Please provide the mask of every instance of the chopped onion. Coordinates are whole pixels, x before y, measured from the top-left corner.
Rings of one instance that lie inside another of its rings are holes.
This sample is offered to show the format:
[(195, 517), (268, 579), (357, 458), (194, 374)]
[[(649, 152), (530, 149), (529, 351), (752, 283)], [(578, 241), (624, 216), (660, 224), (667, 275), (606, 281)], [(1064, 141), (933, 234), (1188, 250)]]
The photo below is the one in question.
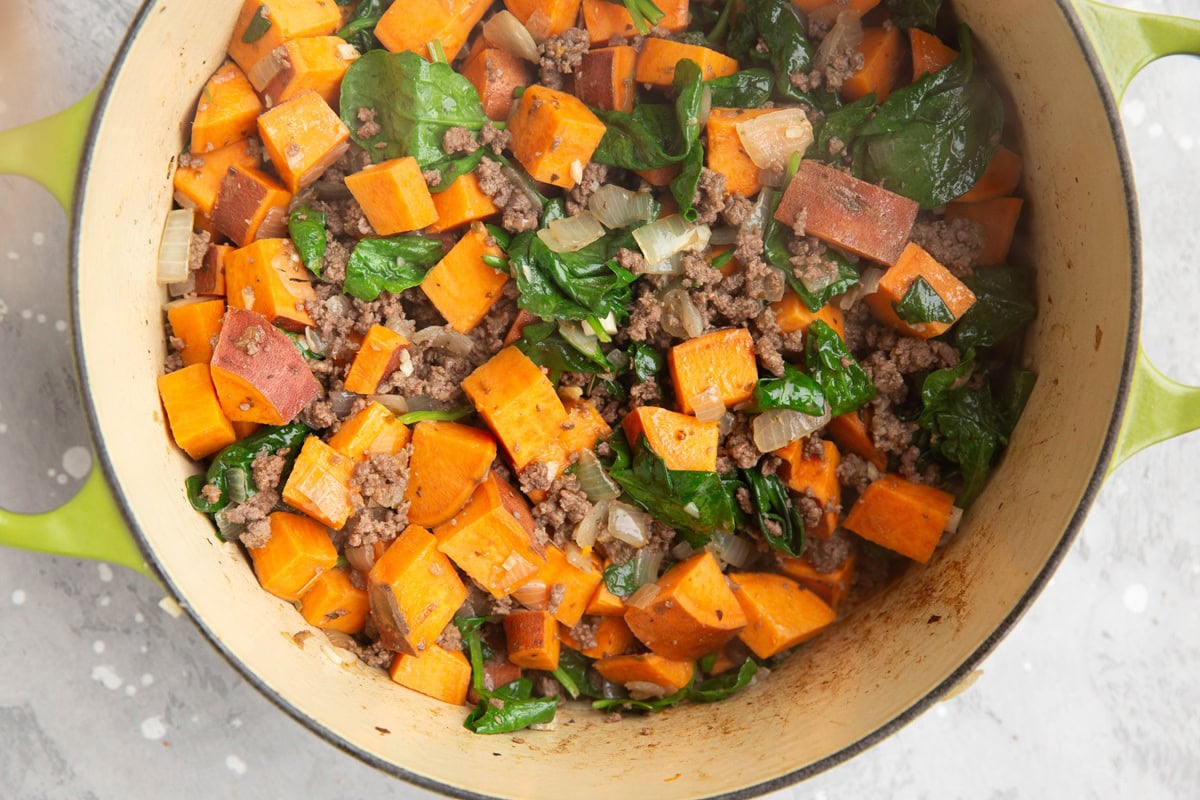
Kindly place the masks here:
[(860, 12), (847, 9), (837, 14), (836, 21), (822, 42), (813, 59), (813, 69), (820, 71), (824, 71), (835, 54), (855, 51), (863, 39), (864, 32), (860, 17)]
[(708, 548), (715, 556), (729, 565), (739, 569), (744, 568), (752, 562), (756, 554), (755, 549), (747, 540), (728, 533), (718, 531), (713, 533)]
[(349, 313), (351, 309), (349, 299), (341, 293), (332, 295), (324, 301), (325, 310), (329, 315), (337, 317), (344, 316)]
[(676, 214), (648, 224), (634, 231), (632, 236), (638, 244), (647, 263), (654, 264), (664, 261), (679, 252), (703, 250), (708, 244), (712, 233), (707, 225), (698, 225), (690, 223), (680, 215)]
[(310, 351), (318, 355), (327, 355), (327, 345), (316, 330), (312, 327), (306, 327), (304, 335), (306, 345)]
[(511, 596), (522, 605), (532, 610), (543, 610), (547, 608), (548, 602), (548, 587), (544, 581), (534, 580), (522, 585), (511, 592)]
[(662, 563), (665, 554), (663, 550), (656, 548), (642, 548), (635, 557), (634, 582), (639, 586), (654, 583), (658, 576), (658, 571)]
[(349, 414), (352, 407), (357, 398), (356, 394), (340, 390), (329, 392), (327, 398), (333, 412), (340, 418)]
[(590, 548), (595, 544), (602, 525), (606, 523), (608, 515), (608, 502), (603, 500), (595, 503), (591, 509), (577, 525), (573, 537), (575, 542), (581, 547)]
[(675, 337), (688, 339), (697, 337), (704, 331), (705, 323), (693, 301), (686, 291), (682, 289), (675, 289), (668, 292), (663, 299), (663, 321), (660, 325), (664, 331)]
[(804, 154), (813, 142), (813, 132), (811, 123), (803, 110), (798, 108), (786, 108), (751, 118), (738, 123), (735, 127), (743, 147), (755, 165), (764, 170), (784, 170), (794, 153)]
[(265, 55), (259, 58), (246, 72), (246, 77), (257, 92), (261, 94), (276, 76), (290, 66), (285, 46), (280, 46), (273, 49)]
[(631, 595), (626, 600), (626, 605), (638, 608), (644, 610), (652, 603), (661, 591), (659, 586), (655, 583), (651, 582), (641, 586)]
[(637, 221), (647, 221), (654, 218), (654, 198), (650, 192), (634, 192), (613, 184), (606, 184), (591, 195), (588, 202), (588, 209), (602, 224), (611, 229), (627, 227)]
[(640, 548), (648, 542), (649, 516), (643, 511), (625, 503), (613, 501), (609, 507), (607, 529), (612, 537), (633, 547)]
[(719, 433), (723, 436), (728, 435), (732, 429), (737, 417), (731, 412), (724, 414), (719, 422)]
[(288, 214), (286, 206), (276, 206), (269, 209), (260, 225), (255, 239), (280, 238), (288, 237)]
[(596, 571), (596, 565), (589, 556), (584, 553), (578, 545), (573, 542), (567, 542), (564, 548), (564, 552), (567, 562), (585, 574), (590, 574)]
[(956, 534), (959, 527), (964, 513), (963, 509), (953, 505), (951, 511), (943, 532), (950, 534)]
[(409, 412), (424, 411), (439, 411), (447, 409), (447, 405), (427, 395), (417, 395), (408, 398)]
[(587, 333), (577, 325), (561, 320), (558, 326), (559, 332), (567, 342), (579, 352), (591, 358), (603, 358), (603, 354), (600, 348), (600, 340), (596, 335), (590, 332), (590, 327)]
[(409, 404), (404, 396), (392, 394), (376, 394), (368, 396), (368, 400), (378, 403), (386, 408), (395, 415), (401, 415), (409, 413)]
[(156, 280), (161, 285), (178, 283), (186, 280), (189, 274), (190, 252), (195, 212), (190, 208), (171, 210), (167, 215), (165, 222), (157, 260)]
[(669, 693), (668, 688), (655, 683), (644, 681), (629, 681), (624, 685), (630, 694), (631, 699), (638, 700), (643, 700), (652, 698), (656, 699), (664, 697)]
[(236, 541), (241, 534), (247, 529), (245, 523), (238, 523), (230, 522), (227, 517), (227, 509), (223, 509), (213, 514), (214, 522), (221, 536), (228, 541)]
[(376, 562), (374, 546), (371, 544), (361, 544), (356, 546), (347, 545), (344, 550), (345, 557), (352, 567), (356, 570), (364, 573), (369, 572)]
[(532, 575), (537, 572), (537, 567), (527, 559), (517, 553), (513, 552), (501, 563), (500, 569), (506, 578), (501, 582), (506, 585), (512, 585)]
[(710, 85), (704, 85), (702, 89), (701, 104), (697, 117), (700, 127), (705, 127), (710, 117), (712, 105), (712, 90)]
[(399, 314), (395, 314), (387, 317), (384, 323), (385, 327), (404, 336), (411, 341), (412, 338), (415, 333), (415, 323)]
[(620, 497), (621, 489), (613, 479), (609, 477), (596, 455), (590, 450), (580, 450), (575, 467), (575, 474), (580, 488), (587, 496), (589, 500), (595, 503), (605, 500), (614, 500)]
[(763, 453), (773, 452), (824, 427), (832, 418), (827, 407), (826, 413), (818, 417), (787, 409), (773, 409), (756, 416), (752, 424), (753, 441), (757, 449)]
[(547, 227), (538, 230), (537, 235), (550, 250), (557, 253), (575, 252), (605, 236), (605, 229), (594, 215), (586, 211), (574, 216), (551, 221)]
[(862, 299), (878, 290), (879, 283), (884, 273), (881, 269), (872, 267), (865, 270), (860, 277), (860, 281), (844, 293), (838, 301), (838, 305), (842, 310), (847, 311), (855, 307)]
[(697, 551), (686, 541), (680, 541), (672, 547), (671, 552), (672, 557), (678, 561), (686, 560)]
[(189, 273), (188, 277), (184, 280), (176, 283), (172, 283), (167, 286), (169, 297), (176, 298), (184, 297), (195, 292), (195, 273)]
[(487, 41), (500, 49), (527, 61), (537, 64), (540, 58), (538, 46), (528, 29), (521, 23), (517, 17), (507, 10), (501, 10), (484, 24), (482, 31)]
[(696, 419), (702, 422), (712, 422), (721, 420), (727, 412), (725, 404), (716, 386), (710, 385), (704, 391), (692, 398), (693, 413)]
[(667, 259), (653, 264), (646, 262), (637, 270), (639, 274), (658, 275), (680, 275), (683, 271), (683, 257), (682, 253), (676, 253)]
[(474, 344), (471, 338), (454, 330), (448, 326), (429, 326), (414, 333), (411, 340), (414, 344), (421, 344), (445, 350), (452, 355), (459, 357), (465, 357), (472, 352)]

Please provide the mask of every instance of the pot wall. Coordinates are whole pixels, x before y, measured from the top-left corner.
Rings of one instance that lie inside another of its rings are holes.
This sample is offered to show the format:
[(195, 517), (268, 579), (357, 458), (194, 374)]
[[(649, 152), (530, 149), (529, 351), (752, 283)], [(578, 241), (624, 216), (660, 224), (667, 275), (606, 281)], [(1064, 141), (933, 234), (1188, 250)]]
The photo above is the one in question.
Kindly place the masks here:
[(182, 485), (194, 466), (171, 445), (154, 385), (164, 356), (160, 307), (165, 297), (152, 280), (158, 241), (171, 198), (169, 163), (186, 143), (184, 127), (204, 80), (220, 63), (239, 0), (211, 0), (206, 4), (158, 3), (143, 13), (140, 29), (119, 66), (95, 134), (76, 229), (77, 282), (81, 361), (104, 457), (133, 524), (179, 599), (244, 672), (299, 717), (367, 757), (431, 788), (509, 797), (697, 797), (729, 792), (781, 778), (847, 750), (958, 679), (1036, 584), (1057, 550), (1098, 468), (1115, 409), (1130, 333), (1132, 295), (1131, 234), (1117, 147), (1099, 90), (1061, 9), (1047, 0), (954, 3), (962, 19), (974, 28), (981, 56), (1011, 96), (1017, 147), (1025, 156), (1026, 236), (1023, 253), (1039, 272), (1039, 312), (1027, 358), (1041, 377), (1003, 465), (963, 523), (962, 532), (927, 568), (915, 568), (891, 589), (850, 612), (834, 630), (808, 645), (776, 673), (729, 701), (610, 724), (581, 706), (560, 713), (556, 732), (478, 738), (460, 728), (464, 712), (392, 685), (384, 675), (357, 664), (336, 664), (321, 632), (297, 645), (293, 634), (309, 629), (291, 606), (263, 593), (237, 547), (216, 542), (207, 519), (189, 509)]

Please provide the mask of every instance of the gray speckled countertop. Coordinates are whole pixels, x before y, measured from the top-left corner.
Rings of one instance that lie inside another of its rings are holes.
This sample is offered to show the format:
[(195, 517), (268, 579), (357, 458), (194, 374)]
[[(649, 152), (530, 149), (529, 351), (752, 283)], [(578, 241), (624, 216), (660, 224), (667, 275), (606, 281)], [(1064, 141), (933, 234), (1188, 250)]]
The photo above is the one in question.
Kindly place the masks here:
[[(1137, 455), (1108, 481), (1061, 568), (1034, 607), (984, 663), (978, 681), (863, 755), (771, 799), (824, 800), (880, 796), (905, 798), (1200, 797), (1200, 541), (1196, 536), (1200, 499), (1193, 476), (1200, 470), (1199, 433)], [(160, 591), (149, 580), (107, 565), (0, 549), (0, 798), (120, 798), (433, 797), (369, 768), (310, 734), (249, 687), (186, 619), (174, 619), (159, 609)], [(53, 201), (27, 181), (0, 178), (0, 422), (0, 506), (23, 511), (51, 508), (75, 490), (87, 469), (86, 434), (71, 393), (64, 285), (65, 226)], [(1177, 379), (1200, 384), (1191, 332), (1200, 329), (1200, 227), (1195, 224), (1195, 187), (1200, 184), (1200, 59), (1179, 57), (1155, 64), (1136, 80), (1122, 107), (1140, 194), (1146, 261), (1144, 345), (1152, 358)], [(99, 81), (136, 9), (134, 0), (3, 0), (0, 4), (0, 129), (25, 122), (64, 107)], [(1197, 0), (1127, 0), (1122, 5), (1196, 16)]]

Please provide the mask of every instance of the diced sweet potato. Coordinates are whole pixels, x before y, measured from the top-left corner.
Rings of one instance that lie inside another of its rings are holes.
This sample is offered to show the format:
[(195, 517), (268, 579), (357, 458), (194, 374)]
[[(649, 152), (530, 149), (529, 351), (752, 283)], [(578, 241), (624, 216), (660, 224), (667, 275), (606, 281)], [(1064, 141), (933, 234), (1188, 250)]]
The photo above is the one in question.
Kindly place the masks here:
[(549, 671), (557, 669), (560, 655), (560, 641), (558, 637), (558, 625), (553, 616), (546, 611), (520, 610), (511, 612), (503, 617), (503, 626), (505, 631), (508, 657), (512, 663), (525, 668)]
[(485, 431), (451, 422), (425, 421), (417, 424), (413, 432), (409, 479), (405, 496), (410, 503), (409, 518), (415, 524), (432, 527), (451, 519), (469, 500), (479, 484), (487, 477), (496, 455), (495, 439)]
[(445, 190), (432, 194), (431, 198), (437, 213), (437, 221), (426, 227), (429, 233), (439, 233), (456, 229), (473, 222), (483, 220), (500, 212), (491, 197), (480, 189), (478, 178), (475, 173), (468, 173), (459, 177)]
[(246, 76), (238, 66), (231, 62), (225, 62), (214, 74), (206, 84), (199, 100), (191, 131), (191, 153), (202, 155), (238, 142), (254, 135), (256, 130), (256, 121), (264, 106)]
[(525, 329), (528, 325), (537, 324), (541, 319), (524, 309), (519, 309), (517, 314), (504, 339), (503, 343), (505, 347), (514, 344), (522, 338)]
[(258, 578), (263, 588), (270, 593), (289, 602), (297, 601), (320, 573), (334, 568), (337, 561), (337, 551), (324, 527), (310, 518), (285, 512), (274, 512), (269, 516), (270, 537), (262, 547), (248, 548)]
[(322, 36), (332, 34), (342, 26), (342, 14), (335, 0), (245, 0), (234, 28), (228, 49), (230, 57), (244, 70), (249, 72), (259, 59), (284, 42), (301, 37)]
[(848, 593), (853, 582), (857, 560), (857, 552), (852, 550), (848, 557), (831, 572), (818, 572), (807, 559), (779, 556), (779, 570), (817, 595), (836, 612), (841, 603)]
[(528, 86), (531, 81), (530, 69), (526, 61), (506, 51), (497, 48), (485, 47), (468, 58), (460, 73), (477, 88), (486, 116), (495, 121), (507, 120), (515, 101), (514, 93), (517, 88)]
[(636, 446), (641, 436), (645, 435), (648, 446), (663, 460), (666, 467), (672, 470), (699, 471), (715, 472), (719, 434), (719, 425), (716, 421), (702, 422), (691, 416), (652, 406), (640, 406), (630, 411), (621, 423), (626, 437), (630, 444)]
[[(592, 45), (607, 45), (615, 35), (628, 39), (637, 36), (638, 32), (628, 11), (623, 5), (609, 2), (605, 0), (583, 0), (582, 9), (583, 20)], [(690, 23), (690, 10), (688, 0), (656, 0), (655, 4), (664, 15), (654, 27), (675, 33), (685, 31)]]
[(185, 366), (196, 364), (208, 364), (211, 360), (213, 352), (212, 340), (219, 335), (225, 311), (225, 302), (221, 299), (171, 304), (167, 309), (167, 316), (174, 337), (180, 339), (183, 345), (180, 355)]
[(973, 188), (957, 199), (957, 202), (975, 202), (1014, 195), (1020, 181), (1023, 165), (1022, 156), (1001, 145), (996, 151), (986, 171)]
[(537, 41), (541, 41), (552, 35), (560, 34), (574, 25), (579, 14), (580, 0), (504, 0), (504, 5), (526, 26)]
[(317, 92), (311, 90), (276, 105), (258, 118), (258, 128), (264, 147), (276, 170), (290, 191), (295, 193), (314, 182), (345, 153), (349, 146), (350, 132), (339, 116)]
[(617, 616), (606, 616), (595, 621), (596, 627), (587, 646), (575, 638), (570, 629), (565, 626), (560, 627), (559, 635), (563, 644), (592, 659), (609, 658), (635, 652), (638, 648), (638, 641), (622, 618)]
[(797, 331), (807, 331), (812, 323), (819, 320), (825, 323), (835, 330), (841, 338), (845, 339), (845, 324), (843, 312), (835, 305), (830, 302), (816, 312), (812, 312), (796, 293), (789, 288), (782, 299), (772, 304), (780, 330), (785, 333), (791, 333)]
[(256, 169), (260, 164), (261, 146), (257, 138), (248, 138), (203, 154), (190, 154), (182, 157), (173, 177), (174, 198), (182, 207), (194, 208), (198, 214), (211, 219), (222, 183), (231, 167)]
[(649, 683), (661, 687), (664, 695), (674, 693), (688, 686), (694, 677), (694, 665), (689, 657), (677, 660), (654, 653), (644, 653), (635, 655), (625, 655), (601, 659), (595, 662), (594, 667), (603, 677), (612, 682), (624, 685)]
[(624, 619), (638, 639), (655, 653), (670, 659), (690, 661), (715, 650), (737, 634), (747, 621), (714, 556), (709, 551), (703, 551), (674, 566), (657, 581), (658, 593), (644, 607), (628, 606)]
[(400, 365), (409, 345), (409, 341), (403, 335), (384, 326), (375, 323), (368, 331), (347, 373), (344, 383), (345, 391), (361, 394), (375, 394), (382, 381), (389, 377)]
[(955, 321), (974, 305), (976, 298), (969, 288), (917, 244), (909, 243), (894, 266), (885, 273), (876, 292), (866, 297), (866, 302), (877, 319), (909, 336), (927, 339), (940, 335), (950, 328), (953, 323), (936, 321), (909, 323), (902, 319), (895, 310), (895, 305), (901, 302), (917, 279), (921, 278), (936, 292)]
[(793, 4), (806, 14), (823, 9), (827, 9), (837, 5), (839, 11), (843, 10), (854, 11), (860, 17), (880, 4), (880, 0), (792, 0)]
[(397, 0), (386, 11), (374, 29), (374, 34), (383, 46), (392, 52), (411, 51), (427, 59), (431, 57), (428, 46), (432, 41), (439, 41), (448, 61), (453, 62), (472, 31), (492, 5), (492, 0)]
[(614, 616), (623, 617), (626, 609), (624, 601), (618, 596), (609, 591), (603, 580), (598, 586), (585, 611), (586, 615), (609, 617)]
[(865, 28), (862, 40), (857, 48), (864, 58), (864, 65), (844, 82), (841, 91), (842, 98), (852, 102), (874, 92), (879, 102), (885, 101), (900, 80), (900, 73), (906, 59), (903, 34), (896, 26)]
[(300, 612), (308, 623), (321, 629), (338, 631), (352, 635), (362, 632), (370, 607), (367, 592), (353, 584), (347, 573), (339, 569), (331, 569), (320, 573), (300, 599)]
[(291, 40), (270, 51), (249, 74), (256, 90), (261, 93), (267, 107), (272, 107), (297, 97), (307, 91), (315, 91), (324, 101), (332, 106), (338, 102), (341, 82), (348, 68), (360, 56), (356, 48), (339, 36), (316, 36)]
[(503, 259), (504, 251), (492, 241), (487, 229), (481, 225), (476, 225), (460, 239), (448, 253), (427, 274), (420, 288), (455, 331), (466, 334), (473, 330), (485, 317), (500, 298), (509, 277), (506, 272), (494, 269), (482, 261), (485, 255)]
[(420, 655), (433, 646), (468, 596), (467, 589), (448, 558), (439, 551), (437, 541), (431, 533), (418, 525), (409, 525), (388, 547), (368, 573), (368, 587), (373, 613), (387, 647), (411, 655)]
[(225, 259), (235, 248), (229, 245), (212, 244), (206, 251), (201, 268), (194, 273), (196, 294), (200, 296), (217, 297), (224, 298), (226, 294), (225, 265)]
[[(578, 624), (603, 577), (598, 560), (594, 559), (590, 570), (585, 570), (572, 564), (557, 546), (549, 543), (545, 548), (545, 564), (529, 582), (526, 588), (539, 584), (545, 589), (544, 602), (548, 604), (551, 595), (558, 595), (558, 601), (552, 612), (553, 617), (569, 628)], [(528, 603), (533, 608), (543, 604)]]
[(773, 573), (736, 573), (730, 577), (736, 588), (735, 596), (747, 618), (747, 624), (737, 635), (758, 658), (769, 658), (815, 636), (835, 620), (836, 614), (821, 598), (789, 578)]
[[(493, 656), (484, 660), (483, 665), (483, 688), (487, 691), (492, 691), (521, 678), (523, 672), (522, 668), (512, 663), (508, 658), (505, 651), (494, 652)], [(473, 685), (468, 689), (467, 702), (476, 705), (483, 698), (476, 693)]]
[(935, 72), (952, 63), (959, 55), (957, 51), (947, 46), (935, 35), (914, 27), (910, 28), (908, 32), (912, 57), (912, 66), (913, 82), (917, 81), (926, 74)]
[(492, 473), (477, 488), (467, 504), (451, 519), (434, 529), (439, 550), (447, 555), (464, 572), (497, 598), (501, 598), (531, 580), (545, 564), (545, 557), (534, 547), (534, 522), (530, 508), (521, 494)]
[(466, 702), (471, 680), (471, 666), (466, 656), (460, 651), (444, 649), (433, 643), (419, 656), (397, 653), (389, 668), (389, 676), (395, 683), (433, 698), (455, 705), (462, 705)]
[(521, 471), (558, 437), (568, 414), (553, 385), (539, 367), (515, 347), (506, 347), (478, 368), (463, 381), (462, 388), (480, 415), (496, 435), (516, 470)]
[(824, 457), (805, 457), (803, 441), (795, 441), (775, 453), (783, 459), (778, 473), (789, 489), (811, 498), (824, 509), (820, 524), (807, 530), (808, 534), (820, 539), (829, 539), (837, 527), (838, 511), (841, 501), (841, 488), (836, 474), (840, 459), (839, 451), (832, 441), (822, 441)]
[(634, 98), (634, 77), (638, 54), (633, 47), (624, 45), (593, 49), (584, 55), (576, 75), (576, 94), (587, 105), (605, 110), (628, 112), (632, 110)]
[(697, 397), (713, 387), (727, 408), (747, 400), (751, 397), (758, 378), (753, 339), (749, 331), (741, 327), (717, 331), (694, 338), (673, 347), (668, 354), (668, 362), (680, 411), (686, 414), (694, 413)]
[(1000, 197), (976, 202), (953, 202), (947, 205), (945, 217), (948, 222), (957, 219), (967, 219), (977, 222), (982, 226), (984, 237), (984, 247), (979, 257), (979, 266), (996, 266), (1006, 263), (1024, 201), (1020, 198), (1012, 197)]
[(315, 299), (315, 293), (308, 275), (290, 239), (279, 238), (274, 239), (261, 239), (227, 254), (225, 261), (225, 275), (228, 305), (232, 308), (251, 310), (263, 315), (273, 324), (298, 334), (313, 323), (305, 305)]
[(738, 194), (748, 197), (756, 195), (762, 188), (762, 172), (744, 149), (736, 126), (740, 123), (771, 112), (773, 109), (754, 109), (712, 108), (706, 126), (707, 138), (706, 161), (708, 168), (725, 176), (725, 190), (727, 195)]
[(418, 230), (438, 221), (437, 211), (417, 161), (412, 157), (402, 157), (366, 167), (362, 170), (346, 177), (345, 184), (360, 205), (375, 231), (383, 236)]
[(257, 239), (286, 235), (287, 211), (292, 195), (272, 178), (255, 168), (233, 165), (222, 178), (212, 210), (212, 222), (215, 230), (242, 248)]
[(806, 212), (805, 229), (807, 233), (835, 246), (890, 266), (896, 263), (908, 240), (919, 209), (919, 203), (814, 161), (805, 160), (784, 194), (774, 219), (792, 228), (799, 212)]
[(340, 530), (355, 512), (355, 494), (350, 484), (356, 462), (339, 453), (314, 434), (306, 439), (282, 492), (284, 502), (334, 530)]
[(738, 71), (738, 61), (710, 48), (654, 37), (646, 39), (638, 59), (636, 74), (637, 82), (665, 88), (673, 85), (676, 63), (687, 58), (693, 61), (700, 67), (702, 79), (706, 81), (734, 74)]
[(682, 168), (678, 165), (672, 165), (649, 170), (640, 170), (636, 171), (637, 175), (653, 186), (662, 188), (669, 186), (672, 181), (680, 174)]
[(606, 132), (606, 126), (575, 96), (534, 84), (524, 92), (509, 123), (509, 130), (513, 135), (511, 148), (514, 155), (534, 179), (567, 189), (573, 188)]
[(198, 363), (159, 377), (157, 382), (159, 391), (173, 436), (177, 444), (193, 459), (204, 458), (237, 441), (236, 433), (221, 407), (211, 379), (207, 363)]
[(366, 407), (344, 422), (338, 430), (329, 440), (329, 445), (344, 456), (353, 460), (360, 460), (370, 455), (383, 454), (396, 455), (407, 445), (411, 437), (409, 429), (390, 411), (378, 402), (371, 401)]
[(567, 420), (563, 423), (559, 441), (568, 456), (584, 450), (594, 450), (597, 442), (608, 437), (612, 430), (593, 402), (585, 399), (563, 401), (567, 412)]
[(231, 308), (227, 312), (211, 364), (212, 378), (224, 413), (233, 421), (258, 422), (269, 425), (289, 424), (320, 392), (321, 388), (299, 351), (287, 337), (260, 315), (254, 312)]
[(932, 555), (950, 518), (953, 506), (953, 495), (929, 486), (914, 483), (894, 475), (887, 475), (870, 484), (856, 502), (843, 523), (844, 527), (868, 540), (922, 563), (927, 563)]

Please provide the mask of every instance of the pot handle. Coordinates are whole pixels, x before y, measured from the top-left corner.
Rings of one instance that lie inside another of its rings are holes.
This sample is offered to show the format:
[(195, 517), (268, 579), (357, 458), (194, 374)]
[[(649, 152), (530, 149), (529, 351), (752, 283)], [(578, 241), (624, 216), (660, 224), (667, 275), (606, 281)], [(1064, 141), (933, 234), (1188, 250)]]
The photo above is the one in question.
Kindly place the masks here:
[[(0, 545), (60, 555), (101, 560), (126, 566), (153, 577), (99, 469), (94, 465), (90, 475), (77, 495), (55, 510), (40, 514), (21, 514), (0, 509)], [(45, 187), (65, 209), (71, 209), (84, 142), (98, 94), (92, 92), (72, 106), (54, 115), (21, 127), (0, 131), (0, 173), (27, 176)]]

